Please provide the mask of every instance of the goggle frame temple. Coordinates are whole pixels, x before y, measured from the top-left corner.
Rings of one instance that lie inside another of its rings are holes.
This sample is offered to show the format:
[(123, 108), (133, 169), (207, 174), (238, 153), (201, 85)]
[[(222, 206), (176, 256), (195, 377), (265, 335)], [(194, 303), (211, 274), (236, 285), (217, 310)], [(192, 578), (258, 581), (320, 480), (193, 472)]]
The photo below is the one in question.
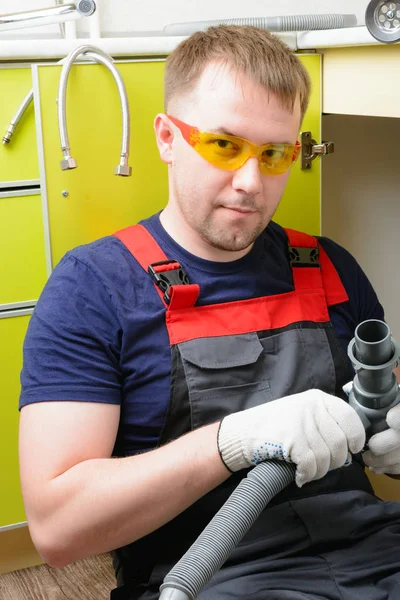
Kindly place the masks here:
[(181, 132), (184, 139), (189, 145), (193, 146), (193, 134), (197, 131), (199, 131), (198, 128), (189, 125), (174, 117), (167, 115), (167, 116), (171, 121)]

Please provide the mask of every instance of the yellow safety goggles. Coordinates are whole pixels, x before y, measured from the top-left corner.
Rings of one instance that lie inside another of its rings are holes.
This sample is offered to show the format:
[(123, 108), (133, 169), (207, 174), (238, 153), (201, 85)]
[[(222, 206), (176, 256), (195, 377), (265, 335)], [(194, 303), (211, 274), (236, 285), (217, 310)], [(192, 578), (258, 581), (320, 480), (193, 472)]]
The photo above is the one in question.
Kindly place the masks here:
[(298, 141), (294, 144), (282, 143), (270, 143), (258, 146), (245, 139), (236, 136), (202, 131), (179, 120), (169, 115), (167, 117), (179, 128), (185, 141), (195, 149), (206, 161), (219, 168), (226, 170), (237, 170), (251, 157), (258, 158), (260, 171), (267, 175), (279, 175), (288, 170), (298, 157), (301, 145)]

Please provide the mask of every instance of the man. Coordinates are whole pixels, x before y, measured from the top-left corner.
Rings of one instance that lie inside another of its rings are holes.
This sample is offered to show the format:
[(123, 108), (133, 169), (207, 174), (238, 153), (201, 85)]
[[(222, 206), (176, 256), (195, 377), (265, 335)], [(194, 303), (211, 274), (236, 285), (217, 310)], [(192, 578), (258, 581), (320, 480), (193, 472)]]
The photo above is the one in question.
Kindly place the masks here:
[[(155, 129), (160, 155), (169, 168), (169, 197), (166, 209), (137, 226), (69, 252), (54, 271), (35, 310), (25, 342), (20, 440), (21, 474), (26, 509), (33, 540), (46, 561), (58, 567), (88, 555), (113, 550), (118, 584), (115, 598), (155, 598), (165, 575), (192, 543), (252, 465), (275, 457), (296, 464), (296, 481), (275, 498), (204, 591), (204, 598), (234, 598), (249, 594), (256, 598), (395, 599), (400, 585), (399, 529), (400, 510), (395, 503), (383, 503), (374, 497), (359, 454), (364, 449), (365, 433), (357, 413), (343, 399), (342, 386), (354, 377), (345, 350), (359, 321), (383, 318), (383, 311), (369, 282), (354, 259), (334, 242), (284, 230), (272, 221), (299, 148), (296, 141), (309, 96), (309, 78), (294, 54), (269, 32), (250, 27), (218, 27), (189, 37), (167, 59), (165, 113), (156, 116)], [(372, 438), (363, 459), (378, 472), (400, 473), (400, 419), (395, 407), (388, 418), (391, 429)], [(290, 263), (289, 249), (302, 254), (303, 268)]]

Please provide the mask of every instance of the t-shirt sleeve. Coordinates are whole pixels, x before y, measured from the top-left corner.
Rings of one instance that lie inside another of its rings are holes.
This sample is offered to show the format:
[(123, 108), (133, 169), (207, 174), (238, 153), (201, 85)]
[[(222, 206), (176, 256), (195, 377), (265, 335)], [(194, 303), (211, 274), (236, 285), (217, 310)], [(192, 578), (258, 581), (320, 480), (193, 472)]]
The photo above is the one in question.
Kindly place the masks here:
[(354, 328), (360, 323), (365, 320), (374, 319), (384, 320), (384, 310), (371, 283), (363, 270), (353, 255), (344, 248), (328, 238), (323, 237), (318, 239), (333, 263), (348, 294), (349, 300), (345, 307), (352, 321), (351, 326)]
[(117, 311), (111, 292), (104, 283), (98, 273), (69, 252), (57, 265), (47, 283), (33, 312), (25, 339), (23, 350), (23, 368), (21, 374), (22, 391), (20, 398), (20, 408), (27, 404), (45, 401), (87, 401), (120, 404), (121, 392), (121, 378), (119, 365), (120, 347), (122, 334)]

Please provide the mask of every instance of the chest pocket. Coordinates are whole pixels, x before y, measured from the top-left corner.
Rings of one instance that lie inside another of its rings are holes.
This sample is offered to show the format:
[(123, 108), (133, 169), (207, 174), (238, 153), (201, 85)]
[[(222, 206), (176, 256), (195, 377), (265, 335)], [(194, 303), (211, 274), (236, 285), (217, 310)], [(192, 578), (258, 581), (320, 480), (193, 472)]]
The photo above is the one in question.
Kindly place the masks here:
[(179, 345), (179, 351), (183, 367), (189, 400), (192, 429), (220, 419), (230, 413), (242, 410), (288, 395), (314, 388), (320, 389), (331, 394), (335, 393), (336, 380), (334, 363), (325, 329), (314, 324), (303, 325), (298, 324), (292, 328), (260, 338), (257, 333), (196, 339)]
[(198, 339), (183, 343), (179, 345), (179, 351), (183, 366), (189, 398), (192, 429), (215, 421), (230, 413), (242, 410), (272, 400), (270, 384), (262, 357), (264, 349), (256, 333), (248, 334)]

